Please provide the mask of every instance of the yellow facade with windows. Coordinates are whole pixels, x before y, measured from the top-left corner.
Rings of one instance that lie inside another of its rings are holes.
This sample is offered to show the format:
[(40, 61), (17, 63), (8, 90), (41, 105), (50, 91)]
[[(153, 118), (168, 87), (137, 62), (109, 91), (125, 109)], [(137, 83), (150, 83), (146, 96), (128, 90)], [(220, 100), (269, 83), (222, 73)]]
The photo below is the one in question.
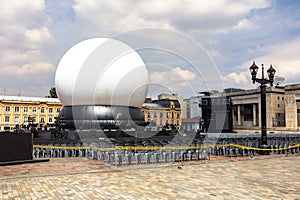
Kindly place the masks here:
[(53, 125), (55, 121), (55, 117), (57, 117), (61, 109), (62, 109), (62, 105), (57, 98), (28, 97), (14, 96), (0, 96), (0, 130), (9, 130), (13, 129), (17, 125), (21, 126), (26, 126), (30, 123), (33, 124), (37, 124), (41, 126), (49, 126)]
[(175, 125), (179, 128), (181, 126), (182, 120), (181, 112), (181, 108), (175, 107), (173, 102), (171, 101), (169, 107), (164, 107), (158, 104), (154, 103), (145, 103), (141, 106), (141, 110), (144, 114), (144, 118), (146, 122), (150, 122), (150, 125), (155, 126), (153, 127), (161, 128), (167, 125), (171, 125), (171, 124)]

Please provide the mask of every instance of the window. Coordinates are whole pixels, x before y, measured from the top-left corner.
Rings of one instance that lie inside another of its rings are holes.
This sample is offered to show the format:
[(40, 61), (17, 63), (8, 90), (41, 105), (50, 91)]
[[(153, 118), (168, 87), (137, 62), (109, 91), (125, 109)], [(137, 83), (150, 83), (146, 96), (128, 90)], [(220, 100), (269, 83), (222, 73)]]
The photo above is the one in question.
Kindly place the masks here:
[(32, 123), (36, 123), (36, 117), (32, 117)]
[(43, 107), (41, 107), (41, 113), (44, 114), (45, 112), (45, 108)]
[(166, 114), (166, 118), (169, 118), (169, 115), (167, 111)]
[(6, 124), (10, 123), (10, 116), (5, 116), (5, 122)]
[(36, 114), (37, 110), (36, 107), (32, 107), (32, 113), (35, 114)]
[(23, 110), (25, 115), (26, 114), (28, 113), (28, 107), (24, 107)]
[(15, 108), (14, 106), (14, 112), (16, 113), (20, 113), (20, 107), (16, 106)]
[(280, 108), (280, 104), (278, 104), (278, 108)]
[(28, 117), (25, 116), (24, 119), (24, 123), (28, 123)]
[(244, 117), (244, 121), (253, 121), (253, 109), (252, 104), (247, 104), (245, 105), (244, 106), (244, 112), (243, 110)]
[(40, 119), (40, 123), (44, 123), (45, 121), (43, 117)]
[(52, 123), (53, 121), (53, 119), (54, 118), (50, 117), (49, 116), (48, 123)]
[(60, 108), (57, 108), (56, 111), (58, 114), (60, 112)]
[(53, 112), (53, 108), (49, 108), (49, 114), (52, 114)]
[(174, 118), (174, 112), (171, 113), (172, 118)]
[(10, 106), (6, 106), (5, 108), (5, 112), (8, 113), (10, 113)]
[(163, 112), (160, 112), (160, 118), (163, 118)]
[(170, 102), (170, 107), (173, 108), (175, 108), (175, 105), (173, 101)]
[(14, 124), (19, 124), (19, 116), (15, 116), (14, 119)]
[(158, 113), (154, 112), (154, 118), (157, 118), (157, 114)]

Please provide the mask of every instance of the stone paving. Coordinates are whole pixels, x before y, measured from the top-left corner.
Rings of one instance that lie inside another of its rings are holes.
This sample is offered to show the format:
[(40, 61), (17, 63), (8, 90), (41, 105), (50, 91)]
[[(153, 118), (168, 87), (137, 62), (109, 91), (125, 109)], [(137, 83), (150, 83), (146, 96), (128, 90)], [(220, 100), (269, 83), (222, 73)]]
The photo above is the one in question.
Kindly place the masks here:
[(89, 160), (86, 158), (52, 158), (50, 162), (36, 163), (0, 167), (0, 199), (300, 199), (300, 155), (278, 156), (270, 156), (238, 159), (236, 158), (195, 162), (184, 162), (182, 169), (178, 169), (179, 163), (142, 165), (123, 167), (110, 166), (95, 160)]

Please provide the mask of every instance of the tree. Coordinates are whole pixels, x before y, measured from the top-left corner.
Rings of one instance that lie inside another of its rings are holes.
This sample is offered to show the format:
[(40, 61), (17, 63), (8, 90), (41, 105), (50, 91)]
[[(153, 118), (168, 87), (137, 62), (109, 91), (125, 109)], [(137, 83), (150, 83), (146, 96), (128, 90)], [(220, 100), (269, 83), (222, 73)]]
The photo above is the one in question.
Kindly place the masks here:
[(52, 98), (57, 98), (58, 97), (56, 92), (56, 88), (54, 87), (53, 87), (49, 90), (49, 94), (51, 95), (45, 97)]
[(277, 85), (277, 87), (281, 85), (282, 83), (283, 81), (284, 83), (285, 77), (277, 76), (276, 76), (275, 77), (274, 83), (276, 87)]

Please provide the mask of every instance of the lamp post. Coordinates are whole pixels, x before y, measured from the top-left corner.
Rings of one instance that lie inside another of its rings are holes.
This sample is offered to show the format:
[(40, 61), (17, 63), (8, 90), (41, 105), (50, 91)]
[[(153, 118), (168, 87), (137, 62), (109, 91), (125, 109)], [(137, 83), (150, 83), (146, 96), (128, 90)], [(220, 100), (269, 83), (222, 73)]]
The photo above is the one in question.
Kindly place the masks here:
[(267, 72), (269, 79), (266, 79), (264, 76), (264, 67), (262, 63), (262, 77), (260, 78), (256, 78), (258, 69), (258, 67), (255, 63), (255, 61), (253, 61), (253, 63), (251, 67), (249, 68), (252, 76), (253, 84), (255, 84), (255, 82), (260, 83), (261, 103), (261, 147), (267, 147), (267, 130), (266, 111), (266, 84), (270, 84), (270, 86), (273, 86), (274, 78), (274, 77), (276, 70), (270, 64), (270, 68), (267, 71)]

